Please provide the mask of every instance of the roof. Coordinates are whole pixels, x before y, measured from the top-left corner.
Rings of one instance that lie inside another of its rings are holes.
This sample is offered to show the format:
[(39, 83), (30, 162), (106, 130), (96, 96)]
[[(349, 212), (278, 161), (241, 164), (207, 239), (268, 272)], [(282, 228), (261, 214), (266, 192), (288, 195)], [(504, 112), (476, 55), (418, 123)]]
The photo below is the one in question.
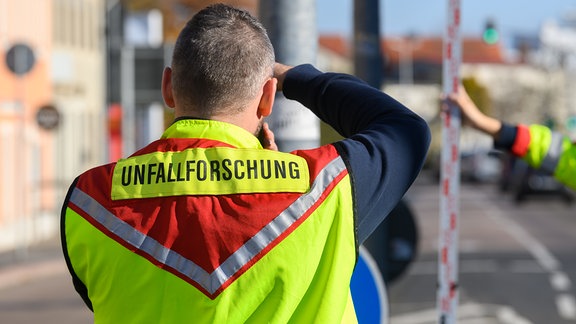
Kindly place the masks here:
[(346, 57), (351, 57), (350, 48), (349, 43), (348, 45), (348, 40), (340, 35), (321, 35), (319, 38), (319, 46), (341, 56)]
[[(388, 62), (393, 64), (399, 62), (399, 53), (405, 51), (406, 55), (409, 55), (408, 51), (412, 48), (411, 52), (413, 60), (435, 64), (442, 64), (443, 58), (443, 41), (442, 37), (435, 37), (412, 39), (406, 37), (404, 38), (392, 38), (382, 40), (381, 45), (382, 50)], [(462, 39), (462, 63), (487, 63), (502, 64), (506, 63), (501, 44), (488, 45), (480, 38), (466, 37)], [(352, 57), (351, 42), (346, 38), (340, 35), (320, 35), (319, 40), (319, 45), (324, 48), (344, 57)]]

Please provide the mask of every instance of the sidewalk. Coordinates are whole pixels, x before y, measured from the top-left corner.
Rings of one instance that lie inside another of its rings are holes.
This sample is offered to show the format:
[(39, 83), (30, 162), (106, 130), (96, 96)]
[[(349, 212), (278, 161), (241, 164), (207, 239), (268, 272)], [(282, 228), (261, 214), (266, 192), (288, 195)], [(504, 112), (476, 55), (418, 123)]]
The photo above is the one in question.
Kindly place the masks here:
[(35, 243), (27, 247), (22, 247), (18, 249), (0, 253), (0, 290), (24, 283), (24, 282), (47, 277), (67, 272), (65, 261), (62, 254), (59, 237), (56, 235), (50, 239)]

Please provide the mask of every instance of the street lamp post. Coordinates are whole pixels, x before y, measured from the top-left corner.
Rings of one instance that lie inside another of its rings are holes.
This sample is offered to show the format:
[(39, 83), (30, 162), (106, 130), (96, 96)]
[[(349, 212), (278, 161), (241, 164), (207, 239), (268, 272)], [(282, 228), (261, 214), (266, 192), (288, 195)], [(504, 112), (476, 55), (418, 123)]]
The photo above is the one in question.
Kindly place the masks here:
[[(316, 59), (318, 39), (317, 35), (315, 1), (311, 0), (276, 0), (274, 1), (260, 1), (260, 19), (266, 27), (275, 50), (276, 61), (290, 65), (296, 65), (306, 63), (315, 63)], [(276, 95), (274, 111), (267, 121), (275, 134), (276, 142), (280, 151), (289, 151), (317, 147), (320, 141), (320, 123), (316, 116), (310, 111), (297, 102), (288, 100), (280, 92)]]
[(383, 60), (380, 44), (379, 0), (354, 0), (354, 65), (355, 75), (362, 79), (374, 87), (380, 89), (382, 81)]

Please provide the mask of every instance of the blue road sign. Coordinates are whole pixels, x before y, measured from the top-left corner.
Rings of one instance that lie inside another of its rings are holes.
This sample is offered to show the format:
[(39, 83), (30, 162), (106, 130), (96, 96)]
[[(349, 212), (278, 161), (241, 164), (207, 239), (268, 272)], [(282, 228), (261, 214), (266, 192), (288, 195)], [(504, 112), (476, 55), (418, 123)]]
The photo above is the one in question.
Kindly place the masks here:
[(384, 324), (388, 322), (388, 305), (386, 289), (384, 283), (381, 273), (377, 264), (367, 249), (361, 245), (359, 258), (351, 280), (351, 292), (353, 301), (359, 324)]

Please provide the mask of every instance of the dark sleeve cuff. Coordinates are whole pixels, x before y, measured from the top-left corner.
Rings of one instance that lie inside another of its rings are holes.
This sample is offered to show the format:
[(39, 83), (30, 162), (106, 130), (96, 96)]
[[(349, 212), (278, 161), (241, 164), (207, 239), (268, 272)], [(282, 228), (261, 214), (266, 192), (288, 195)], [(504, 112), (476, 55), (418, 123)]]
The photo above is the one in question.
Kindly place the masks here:
[(507, 150), (517, 156), (522, 157), (527, 153), (529, 147), (530, 141), (530, 132), (528, 127), (524, 125), (520, 124), (514, 126), (506, 123), (502, 123), (502, 128), (500, 131), (499, 136), (495, 139), (494, 144), (495, 148)]
[(514, 143), (516, 137), (517, 129), (515, 125), (511, 125), (503, 122), (502, 127), (500, 131), (498, 136), (494, 140), (494, 147), (497, 149), (507, 150), (511, 150)]

